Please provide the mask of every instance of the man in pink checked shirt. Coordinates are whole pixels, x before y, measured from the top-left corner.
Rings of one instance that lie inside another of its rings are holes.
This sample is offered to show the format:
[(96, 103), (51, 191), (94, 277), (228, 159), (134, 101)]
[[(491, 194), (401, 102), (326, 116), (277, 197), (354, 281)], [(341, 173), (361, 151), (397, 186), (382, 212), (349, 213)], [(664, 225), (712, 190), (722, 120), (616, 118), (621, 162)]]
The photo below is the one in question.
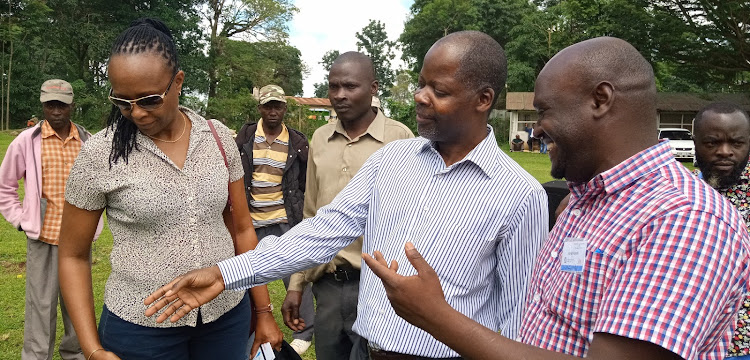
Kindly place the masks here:
[[(419, 275), (405, 277), (397, 274), (398, 263), (388, 264), (381, 254), (363, 255), (368, 266), (382, 279), (394, 309), (401, 317), (431, 334), (466, 358), (507, 360), (524, 359), (723, 359), (730, 344), (736, 312), (747, 286), (750, 243), (745, 224), (729, 202), (674, 160), (666, 143), (657, 141), (656, 90), (652, 67), (629, 43), (616, 38), (596, 38), (570, 46), (551, 59), (536, 79), (534, 105), (540, 115), (534, 135), (548, 144), (553, 177), (567, 179), (571, 192), (571, 199), (538, 256), (528, 291), (526, 311), (518, 339), (507, 339), (453, 310), (445, 301), (436, 275), (410, 242), (406, 246), (407, 257)], [(416, 297), (432, 301), (411, 302)], [(592, 139), (581, 144), (580, 138)]]

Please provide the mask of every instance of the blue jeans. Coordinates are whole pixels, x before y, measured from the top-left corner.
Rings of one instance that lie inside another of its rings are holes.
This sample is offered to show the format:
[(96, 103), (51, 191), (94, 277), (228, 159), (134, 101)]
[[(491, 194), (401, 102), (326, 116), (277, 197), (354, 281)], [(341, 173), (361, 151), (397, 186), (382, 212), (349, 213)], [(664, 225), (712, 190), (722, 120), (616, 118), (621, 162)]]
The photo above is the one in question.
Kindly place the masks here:
[(103, 309), (99, 325), (99, 334), (102, 345), (106, 350), (113, 352), (124, 360), (135, 359), (156, 359), (165, 360), (172, 359), (176, 360), (187, 359), (224, 359), (243, 360), (247, 359), (245, 351), (250, 330), (250, 320), (251, 312), (247, 293), (242, 301), (234, 308), (212, 323), (202, 323), (199, 313), (197, 327), (186, 326), (167, 328), (156, 328), (140, 326), (124, 320), (111, 313), (105, 305)]
[(540, 153), (546, 153), (547, 151), (547, 146), (545, 142), (544, 141), (540, 141)]
[(742, 355), (744, 356), (733, 357), (729, 357), (724, 360), (750, 360), (750, 355)]

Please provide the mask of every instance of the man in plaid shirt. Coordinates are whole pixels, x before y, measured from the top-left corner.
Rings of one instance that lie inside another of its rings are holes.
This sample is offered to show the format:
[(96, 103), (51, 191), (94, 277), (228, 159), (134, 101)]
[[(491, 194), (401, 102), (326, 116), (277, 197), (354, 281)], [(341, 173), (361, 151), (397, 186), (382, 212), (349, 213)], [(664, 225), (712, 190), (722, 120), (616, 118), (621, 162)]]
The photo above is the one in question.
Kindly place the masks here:
[[(84, 128), (71, 122), (70, 118), (74, 107), (72, 86), (65, 80), (53, 79), (44, 82), (41, 88), (40, 100), (42, 104), (44, 119), (36, 125), (22, 132), (11, 143), (0, 166), (0, 212), (6, 220), (19, 230), (25, 232), (27, 237), (26, 282), (24, 330), (24, 344), (20, 359), (52, 359), (54, 352), (58, 298), (63, 319), (64, 331), (59, 350), (62, 359), (84, 359), (80, 346), (59, 291), (57, 247), (59, 238), (66, 180), (83, 143), (90, 135)], [(20, 201), (18, 191), (20, 179), (24, 179), (24, 199)], [(97, 237), (102, 227), (101, 220), (97, 232)]]
[[(405, 252), (419, 275), (406, 277), (396, 274), (397, 264), (388, 265), (382, 255), (363, 255), (367, 264), (382, 279), (397, 313), (469, 359), (567, 359), (578, 357), (597, 359), (723, 359), (730, 343), (736, 312), (747, 286), (750, 243), (744, 222), (729, 202), (674, 160), (667, 143), (657, 141), (656, 90), (652, 67), (630, 44), (616, 38), (596, 38), (567, 47), (550, 60), (536, 80), (534, 105), (540, 115), (534, 134), (548, 144), (553, 176), (567, 179), (571, 192), (570, 201), (538, 256), (528, 291), (526, 311), (519, 338), (514, 341), (485, 328), (447, 306), (435, 273), (409, 242)], [(431, 301), (412, 302), (417, 297)]]

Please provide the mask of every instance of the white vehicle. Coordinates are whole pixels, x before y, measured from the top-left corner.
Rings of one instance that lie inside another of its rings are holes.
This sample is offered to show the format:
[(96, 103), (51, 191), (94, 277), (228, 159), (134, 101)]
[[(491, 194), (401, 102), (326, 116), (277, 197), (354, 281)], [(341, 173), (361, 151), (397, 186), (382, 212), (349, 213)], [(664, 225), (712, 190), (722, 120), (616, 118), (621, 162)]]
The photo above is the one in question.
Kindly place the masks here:
[(672, 154), (677, 159), (685, 159), (694, 161), (695, 151), (695, 146), (691, 132), (685, 129), (679, 128), (660, 128), (658, 138), (661, 139), (668, 139)]

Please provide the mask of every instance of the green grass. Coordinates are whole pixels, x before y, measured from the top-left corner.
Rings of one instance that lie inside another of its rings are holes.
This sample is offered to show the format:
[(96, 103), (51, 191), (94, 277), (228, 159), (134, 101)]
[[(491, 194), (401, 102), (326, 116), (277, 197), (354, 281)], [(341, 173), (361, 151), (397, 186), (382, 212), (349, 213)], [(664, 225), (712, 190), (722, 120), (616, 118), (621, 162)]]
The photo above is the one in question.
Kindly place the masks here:
[[(0, 223), (0, 320), (0, 360), (20, 358), (23, 338), (26, 238), (24, 233), (18, 231), (3, 219)], [(95, 304), (97, 317), (101, 311), (104, 285), (110, 271), (109, 255), (112, 248), (112, 234), (106, 226), (104, 231), (93, 247), (93, 277)], [(547, 155), (535, 153), (510, 153), (505, 145), (504, 150), (542, 184), (553, 179), (549, 174), (550, 161)], [(283, 323), (280, 310), (285, 294), (282, 281), (275, 281), (269, 285), (269, 291), (275, 309), (274, 315), (287, 340), (291, 342), (291, 332)], [(18, 132), (0, 132), (0, 160), (4, 157), (7, 147)], [(314, 346), (302, 357), (307, 360), (315, 359)], [(63, 330), (61, 320), (58, 320), (58, 346)], [(692, 169), (692, 164), (684, 163), (688, 168)], [(60, 359), (59, 354), (55, 354), (55, 359)], [(23, 195), (23, 185), (20, 190)]]

